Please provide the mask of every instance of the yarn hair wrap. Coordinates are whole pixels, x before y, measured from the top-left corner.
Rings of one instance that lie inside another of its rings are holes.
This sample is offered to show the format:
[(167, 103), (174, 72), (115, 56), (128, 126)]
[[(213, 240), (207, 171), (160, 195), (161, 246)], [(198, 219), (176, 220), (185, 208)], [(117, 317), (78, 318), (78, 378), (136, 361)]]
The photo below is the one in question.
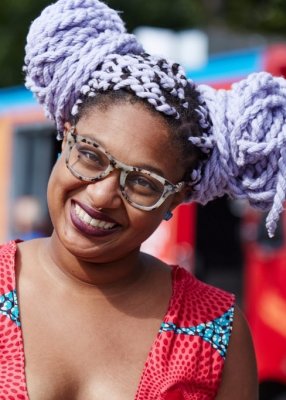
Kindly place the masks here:
[(247, 78), (233, 85), (232, 90), (216, 90), (202, 84), (198, 88), (207, 105), (213, 125), (212, 131), (208, 138), (188, 138), (198, 147), (210, 149), (210, 156), (207, 162), (201, 167), (202, 178), (196, 186), (192, 196), (192, 199), (204, 204), (213, 199), (227, 194), (232, 198), (248, 200), (252, 206), (263, 211), (270, 210), (266, 220), (266, 225), (270, 238), (274, 235), (279, 215), (283, 211), (286, 189), (286, 82), (284, 78), (274, 77), (270, 73), (263, 72), (252, 74)]
[(139, 54), (143, 51), (142, 47), (137, 41), (134, 35), (127, 34), (122, 21), (117, 12), (98, 0), (60, 0), (43, 10), (42, 14), (32, 23), (27, 38), (25, 62), (24, 71), (26, 75), (26, 85), (36, 96), (40, 104), (44, 105), (47, 117), (55, 120), (59, 131), (63, 131), (63, 125), (69, 118), (71, 110), (79, 96), (82, 86), (90, 80), (92, 74), (105, 59), (108, 54)]
[[(26, 85), (36, 96), (45, 109), (47, 116), (55, 121), (59, 133), (63, 131), (64, 123), (70, 119), (71, 114), (77, 115), (83, 97), (95, 96), (100, 92), (111, 90), (125, 89), (148, 102), (158, 111), (179, 120), (182, 113), (189, 105), (184, 91), (191, 86), (199, 91), (199, 105), (196, 111), (198, 115), (202, 133), (202, 137), (194, 137), (190, 131), (189, 140), (208, 155), (208, 159), (200, 162), (197, 169), (192, 172), (188, 183), (192, 189), (190, 199), (205, 204), (212, 199), (228, 194), (231, 198), (248, 199), (251, 205), (264, 211), (270, 210), (267, 219), (267, 228), (270, 236), (273, 236), (279, 215), (283, 209), (286, 190), (286, 86), (284, 78), (275, 78), (267, 73), (252, 74), (246, 79), (234, 85), (230, 91), (221, 90), (217, 91), (205, 85), (196, 86), (186, 76), (182, 67), (168, 60), (146, 54), (134, 36), (127, 33), (123, 23), (117, 12), (98, 0), (60, 0), (46, 8), (32, 24), (27, 39), (25, 63)], [(170, 97), (176, 100), (170, 103)]]

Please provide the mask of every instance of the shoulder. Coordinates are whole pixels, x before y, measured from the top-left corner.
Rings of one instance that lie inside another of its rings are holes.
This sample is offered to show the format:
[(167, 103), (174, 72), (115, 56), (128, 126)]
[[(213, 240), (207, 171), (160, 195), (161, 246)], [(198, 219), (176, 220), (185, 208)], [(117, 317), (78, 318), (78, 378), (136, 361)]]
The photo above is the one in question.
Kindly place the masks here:
[[(210, 341), (220, 354), (224, 360), (222, 379), (216, 400), (227, 400), (231, 398), (233, 400), (254, 400), (258, 399), (258, 383), (256, 362), (253, 344), (250, 331), (246, 320), (242, 312), (235, 303), (235, 296), (232, 294), (213, 286), (200, 281), (186, 271), (177, 268), (176, 273), (179, 274), (178, 281), (184, 289), (180, 302), (183, 298), (185, 304), (188, 304), (187, 309), (188, 314), (198, 316), (196, 321), (192, 316), (192, 324), (199, 324), (200, 330), (199, 335), (203, 332), (209, 333), (210, 327), (214, 327), (213, 331), (214, 335), (210, 338), (204, 335), (204, 339)], [(223, 338), (218, 342), (217, 337)], [(186, 281), (186, 285), (181, 284)]]
[(186, 317), (188, 320), (188, 315), (192, 315), (192, 321), (186, 320), (185, 323), (190, 323), (194, 325), (211, 321), (224, 316), (229, 319), (229, 325), (231, 325), (235, 300), (235, 296), (231, 293), (198, 280), (194, 275), (182, 268), (178, 267), (174, 267), (173, 272), (173, 299), (176, 308), (180, 304), (182, 308), (183, 304), (186, 313)]
[(14, 265), (15, 263), (16, 257), (18, 253), (25, 252), (29, 249), (33, 249), (34, 247), (34, 243), (37, 241), (35, 240), (24, 241), (20, 240), (12, 240), (8, 242), (0, 245), (0, 266), (3, 270), (3, 268), (7, 268), (7, 266), (11, 264)]
[(239, 307), (235, 306), (234, 313), (233, 327), (223, 372), (222, 382), (216, 400), (228, 400), (226, 399), (238, 400), (242, 399), (247, 400), (258, 400), (258, 383), (256, 361), (252, 340), (249, 328), (245, 318)]
[(0, 244), (0, 292), (5, 292), (14, 290), (16, 285), (16, 277), (19, 263), (23, 257), (23, 256), (31, 262), (34, 259), (37, 242), (44, 239), (36, 239), (24, 242), (20, 240), (12, 240), (4, 244)]

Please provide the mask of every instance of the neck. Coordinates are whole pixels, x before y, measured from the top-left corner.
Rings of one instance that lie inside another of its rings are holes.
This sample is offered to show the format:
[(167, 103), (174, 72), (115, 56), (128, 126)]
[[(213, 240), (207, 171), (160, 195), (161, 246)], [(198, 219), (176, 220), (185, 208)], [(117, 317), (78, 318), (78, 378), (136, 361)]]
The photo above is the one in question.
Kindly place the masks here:
[(77, 257), (62, 246), (55, 233), (44, 242), (41, 250), (40, 257), (46, 260), (44, 267), (49, 274), (55, 277), (58, 283), (65, 285), (76, 287), (77, 291), (99, 291), (108, 294), (116, 294), (129, 287), (141, 279), (146, 272), (146, 267), (145, 256), (137, 249), (130, 253), (120, 259), (111, 262), (103, 263), (97, 263), (96, 260), (87, 260)]

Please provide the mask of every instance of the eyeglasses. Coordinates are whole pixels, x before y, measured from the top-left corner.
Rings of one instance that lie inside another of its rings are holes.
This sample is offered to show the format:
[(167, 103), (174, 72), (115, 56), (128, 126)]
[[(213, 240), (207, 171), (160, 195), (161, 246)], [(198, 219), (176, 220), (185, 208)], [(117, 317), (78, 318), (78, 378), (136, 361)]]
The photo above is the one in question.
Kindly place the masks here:
[(67, 141), (68, 147), (66, 155), (66, 163), (67, 167), (74, 176), (79, 179), (88, 182), (96, 182), (108, 176), (112, 171), (116, 169), (120, 171), (120, 189), (123, 196), (132, 206), (139, 209), (149, 211), (159, 207), (170, 195), (180, 191), (184, 185), (184, 181), (177, 184), (173, 184), (164, 178), (154, 173), (144, 169), (127, 165), (117, 160), (112, 156), (96, 142), (89, 139), (76, 133), (76, 128), (73, 126), (67, 135)]

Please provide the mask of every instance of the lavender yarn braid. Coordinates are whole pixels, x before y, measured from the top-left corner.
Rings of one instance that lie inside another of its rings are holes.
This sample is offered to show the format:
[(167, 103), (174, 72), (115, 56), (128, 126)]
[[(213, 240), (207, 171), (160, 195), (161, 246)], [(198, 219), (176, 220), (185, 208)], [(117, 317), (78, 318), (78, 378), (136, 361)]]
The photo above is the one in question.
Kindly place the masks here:
[(283, 210), (283, 204), (286, 192), (286, 80), (282, 78), (276, 78), (268, 73), (262, 72), (251, 75), (246, 79), (234, 84), (231, 91), (221, 90), (217, 91), (207, 86), (202, 85), (198, 88), (207, 105), (213, 125), (212, 134), (207, 138), (189, 138), (195, 145), (212, 149), (210, 157), (203, 167), (203, 176), (193, 194), (193, 199), (205, 204), (212, 199), (227, 194), (232, 198), (247, 199), (253, 207), (265, 211), (270, 210), (266, 219), (266, 225), (270, 238), (274, 235), (279, 215)]
[(31, 26), (27, 39), (24, 71), (26, 75), (26, 85), (36, 96), (39, 102), (44, 105), (47, 117), (55, 120), (59, 131), (63, 131), (63, 123), (68, 120), (71, 109), (78, 98), (83, 84), (89, 81), (92, 73), (105, 58), (107, 54), (139, 54), (144, 50), (133, 35), (127, 34), (123, 24), (117, 12), (98, 0), (60, 0), (47, 7)]
[[(117, 12), (98, 0), (59, 0), (54, 4), (47, 7), (31, 26), (27, 39), (25, 63), (26, 86), (32, 90), (45, 109), (47, 116), (55, 120), (58, 130), (62, 132), (65, 121), (69, 120), (71, 114), (76, 115), (82, 102), (82, 97), (95, 96), (101, 91), (126, 89), (139, 97), (146, 100), (158, 111), (179, 120), (182, 113), (189, 105), (184, 92), (187, 87), (195, 87), (194, 83), (186, 78), (184, 71), (179, 65), (155, 56), (147, 55), (134, 36), (127, 33), (123, 23)], [(203, 85), (196, 87), (200, 94), (200, 104), (197, 110), (202, 132), (202, 137), (192, 137), (191, 131), (189, 139), (193, 144), (209, 155), (207, 161), (201, 161), (197, 169), (192, 172), (189, 183), (193, 190), (189, 199), (204, 204), (213, 199), (227, 194), (233, 198), (248, 199), (251, 205), (262, 210), (270, 210), (266, 223), (269, 235), (273, 237), (279, 215), (283, 209), (286, 190), (286, 81), (281, 78), (275, 78), (267, 73), (251, 74), (247, 79), (234, 85), (230, 91), (218, 91)], [(168, 101), (166, 94), (176, 99), (175, 104)]]

